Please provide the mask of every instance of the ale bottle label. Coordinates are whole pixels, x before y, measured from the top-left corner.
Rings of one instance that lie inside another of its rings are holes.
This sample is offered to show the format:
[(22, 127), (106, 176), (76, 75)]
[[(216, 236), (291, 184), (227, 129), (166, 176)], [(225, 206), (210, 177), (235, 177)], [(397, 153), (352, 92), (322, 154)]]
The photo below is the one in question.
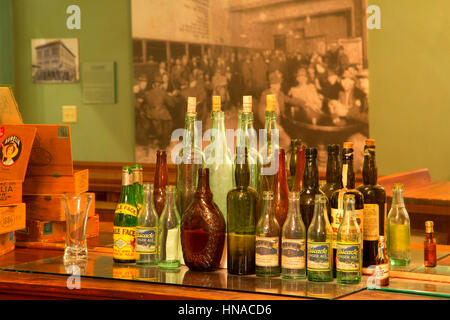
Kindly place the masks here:
[(134, 206), (126, 203), (119, 203), (116, 208), (115, 213), (115, 215), (120, 214), (135, 216), (135, 218), (138, 214), (138, 210), (137, 207)]
[(362, 230), (363, 234), (363, 240), (374, 241), (378, 241), (379, 237), (379, 204), (364, 204), (364, 208), (363, 213), (364, 213), (363, 222), (364, 220), (363, 227), (364, 229)]
[(157, 254), (157, 240), (158, 228), (154, 227), (137, 227), (136, 230), (136, 252), (143, 254)]
[(389, 264), (379, 264), (381, 265), (376, 265), (375, 275), (376, 279), (376, 281), (385, 280), (383, 279), (389, 278)]
[(305, 239), (287, 239), (283, 238), (282, 241), (282, 268), (291, 269), (305, 269)]
[(114, 226), (113, 230), (114, 232), (113, 238), (114, 238), (113, 254), (115, 259), (124, 260), (135, 260), (135, 239), (136, 227), (124, 227)]
[(353, 243), (337, 242), (336, 265), (336, 270), (343, 272), (356, 272), (360, 271), (360, 245)]
[(310, 271), (331, 271), (331, 255), (332, 257), (331, 248), (331, 244), (328, 242), (313, 242), (309, 241), (307, 245), (307, 269)]
[(265, 267), (274, 267), (278, 266), (279, 248), (279, 237), (264, 237), (256, 236), (256, 249), (255, 262), (256, 266)]

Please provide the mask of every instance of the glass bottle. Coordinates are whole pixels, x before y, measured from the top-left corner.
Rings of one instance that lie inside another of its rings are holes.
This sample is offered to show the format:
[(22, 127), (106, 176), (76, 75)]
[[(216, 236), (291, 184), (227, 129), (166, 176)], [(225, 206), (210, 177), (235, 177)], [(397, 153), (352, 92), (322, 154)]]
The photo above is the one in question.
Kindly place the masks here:
[(297, 166), (297, 159), (298, 157), (297, 148), (302, 146), (302, 141), (301, 139), (293, 138), (295, 139), (291, 139), (289, 153), (290, 153), (289, 166), (288, 186), (291, 191), (293, 190), (295, 182), (295, 178)]
[(228, 230), (227, 235), (228, 248), (227, 253), (227, 263), (228, 273), (240, 275), (255, 274), (255, 241), (256, 219), (256, 214), (258, 195), (255, 189), (249, 186), (250, 176), (248, 153), (245, 147), (236, 147), (237, 162), (235, 172), (236, 188), (228, 192), (227, 199), (228, 220), (227, 225)]
[(293, 191), (300, 192), (302, 191), (303, 187), (303, 180), (305, 164), (306, 161), (305, 156), (305, 151), (306, 147), (303, 145), (304, 146), (297, 147), (297, 166), (295, 172), (295, 179), (293, 189)]
[(133, 184), (132, 168), (128, 166), (124, 166), (122, 169), (122, 188), (119, 203), (117, 204), (114, 216), (113, 231), (113, 238), (114, 242), (113, 249), (113, 259), (115, 263), (135, 263), (136, 260), (135, 255), (135, 236), (138, 211), (135, 198), (135, 194)]
[(314, 215), (307, 233), (307, 276), (309, 281), (320, 282), (327, 282), (333, 280), (332, 265), (332, 230), (328, 219), (327, 210), (327, 198), (322, 194), (315, 194), (315, 200)]
[(167, 152), (163, 150), (157, 150), (157, 159), (155, 172), (154, 179), (154, 190), (153, 194), (154, 204), (158, 217), (161, 215), (164, 208), (165, 202), (165, 190), (168, 183)]
[(306, 254), (305, 248), (306, 242), (306, 230), (300, 212), (299, 200), (300, 196), (298, 192), (291, 192), (289, 195), (289, 209), (287, 218), (282, 229), (282, 233), (281, 248), (282, 252), (281, 271), (283, 278), (292, 279), (301, 279), (306, 277), (306, 260), (305, 262)]
[(384, 188), (377, 183), (377, 168), (375, 158), (375, 139), (368, 139), (365, 141), (364, 154), (364, 159), (362, 171), (363, 184), (357, 188), (364, 195), (363, 226), (363, 267), (368, 267), (374, 265), (378, 250), (378, 239), (380, 235), (384, 235), (384, 228), (386, 212), (386, 193)]
[(426, 230), (426, 238), (424, 242), (424, 263), (425, 267), (434, 267), (437, 265), (436, 246), (436, 241), (434, 237), (434, 232), (433, 228), (434, 224), (433, 221), (427, 221), (425, 222)]
[[(327, 147), (328, 156), (326, 170), (326, 182), (321, 188), (321, 189), (327, 197), (328, 200), (331, 200), (332, 194), (337, 190), (342, 189), (342, 183), (340, 163), (339, 159), (340, 149), (339, 145), (333, 144)], [(328, 217), (331, 222), (331, 206), (328, 206)]]
[(141, 164), (134, 164), (136, 165), (131, 165), (130, 167), (132, 171), (133, 181), (133, 187), (135, 195), (135, 199), (138, 210), (138, 214), (142, 209), (143, 201), (143, 169)]
[(274, 198), (272, 191), (264, 191), (262, 199), (263, 199), (262, 210), (259, 220), (256, 227), (255, 262), (256, 267), (255, 270), (257, 276), (264, 277), (276, 277), (280, 275), (279, 255), (280, 249), (280, 228), (275, 215), (273, 202)]
[(286, 176), (285, 163), (285, 153), (284, 149), (280, 148), (275, 153), (276, 156), (278, 153), (278, 169), (274, 182), (273, 187), (274, 205), (275, 215), (279, 225), (281, 229), (282, 228), (286, 219), (288, 211), (289, 201), (288, 196), (289, 192), (287, 184)]
[(300, 209), (304, 223), (306, 228), (308, 228), (311, 222), (314, 213), (315, 197), (316, 194), (324, 194), (320, 189), (319, 182), (319, 173), (317, 165), (317, 148), (305, 148), (305, 160), (306, 158), (303, 180), (303, 189), (300, 194)]
[(159, 221), (159, 259), (158, 266), (161, 268), (177, 268), (180, 266), (179, 255), (179, 250), (178, 248), (180, 240), (180, 216), (176, 204), (176, 187), (171, 185), (166, 186), (165, 205)]
[(355, 196), (352, 194), (346, 194), (344, 197), (344, 215), (338, 231), (336, 247), (337, 248), (336, 259), (337, 282), (341, 284), (355, 284), (361, 282), (362, 250), (361, 246), (362, 242), (362, 238), (361, 231), (357, 222), (354, 209), (355, 205)]
[(404, 204), (403, 195), (403, 185), (397, 183), (393, 185), (393, 190), (392, 205), (387, 218), (387, 249), (390, 265), (399, 266), (405, 266), (409, 264), (410, 260), (410, 220)]
[(159, 218), (154, 205), (153, 198), (153, 193), (154, 189), (153, 184), (145, 183), (143, 187), (143, 206), (141, 211), (138, 215), (136, 231), (136, 263), (146, 265), (154, 265), (158, 263), (158, 245), (159, 223)]
[(384, 236), (380, 236), (379, 239), (378, 252), (376, 258), (376, 263), (375, 276), (376, 286), (387, 286), (389, 283), (389, 259), (386, 252), (385, 241), (385, 240)]
[(231, 152), (229, 150), (227, 144), (225, 124), (224, 117), (224, 113), (221, 109), (221, 96), (213, 96), (213, 103), (211, 115), (212, 128), (211, 131), (211, 142), (205, 149), (205, 163), (204, 167), (209, 169), (210, 188), (212, 193), (214, 202), (223, 214), (226, 221), (227, 207), (227, 194), (233, 187), (233, 164)]
[(178, 202), (178, 210), (181, 216), (183, 216), (185, 211), (194, 198), (194, 194), (197, 186), (197, 174), (198, 170), (202, 165), (203, 159), (203, 155), (201, 147), (201, 134), (197, 125), (196, 101), (196, 97), (188, 97), (188, 105), (185, 117), (185, 125), (183, 139), (183, 145), (177, 158), (176, 163), (176, 182), (178, 194), (177, 200)]
[(361, 192), (355, 189), (355, 177), (353, 165), (353, 143), (349, 142), (345, 142), (343, 147), (342, 158), (342, 184), (343, 188), (335, 191), (331, 197), (330, 202), (332, 220), (331, 224), (333, 232), (333, 240), (332, 244), (333, 248), (333, 275), (336, 276), (336, 243), (338, 230), (343, 218), (344, 210), (343, 202), (345, 194), (353, 194), (355, 197), (355, 214), (360, 230), (363, 230), (363, 219), (362, 221), (364, 204), (364, 198)]
[(223, 252), (225, 242), (226, 224), (222, 213), (213, 200), (213, 196), (210, 189), (209, 182), (209, 168), (204, 168), (198, 170), (198, 186), (192, 202), (186, 211), (182, 219), (181, 228), (181, 240), (185, 264), (192, 270), (203, 271), (212, 271), (219, 268)]

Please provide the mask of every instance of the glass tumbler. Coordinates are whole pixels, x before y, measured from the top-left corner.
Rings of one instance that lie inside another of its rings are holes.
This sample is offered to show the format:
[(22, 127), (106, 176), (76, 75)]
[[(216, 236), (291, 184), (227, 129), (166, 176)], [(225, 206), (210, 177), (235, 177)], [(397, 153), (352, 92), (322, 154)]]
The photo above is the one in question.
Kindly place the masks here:
[(65, 193), (62, 198), (66, 219), (66, 239), (64, 257), (64, 263), (87, 260), (86, 227), (88, 214), (92, 199), (92, 195), (86, 194), (69, 194)]

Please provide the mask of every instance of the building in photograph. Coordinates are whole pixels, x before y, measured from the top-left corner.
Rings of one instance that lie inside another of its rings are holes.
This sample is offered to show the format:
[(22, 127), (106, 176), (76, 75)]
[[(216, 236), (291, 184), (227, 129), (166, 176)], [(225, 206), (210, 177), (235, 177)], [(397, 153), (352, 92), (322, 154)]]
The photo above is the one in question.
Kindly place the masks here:
[(35, 82), (48, 81), (57, 81), (72, 82), (77, 80), (76, 67), (76, 55), (60, 40), (56, 40), (36, 47), (36, 62), (34, 65), (35, 70), (34, 79)]

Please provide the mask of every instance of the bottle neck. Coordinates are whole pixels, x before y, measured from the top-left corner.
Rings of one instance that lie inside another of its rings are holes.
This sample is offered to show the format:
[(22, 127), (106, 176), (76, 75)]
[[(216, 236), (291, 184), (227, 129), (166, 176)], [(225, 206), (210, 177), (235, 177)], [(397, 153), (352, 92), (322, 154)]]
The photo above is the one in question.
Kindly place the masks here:
[[(244, 151), (238, 151), (237, 154), (237, 158), (235, 172), (235, 176), (236, 186), (239, 188), (246, 188), (249, 186), (250, 180), (250, 172), (248, 164), (248, 153)], [(244, 148), (242, 147), (238, 147), (237, 150), (241, 150)], [(245, 152), (245, 155), (240, 154), (240, 152)], [(246, 150), (248, 149), (243, 149)]]
[(393, 190), (392, 203), (392, 207), (396, 206), (397, 207), (404, 207), (403, 190), (404, 189), (398, 189), (394, 188)]
[(209, 170), (204, 168), (198, 170), (198, 184), (196, 192), (196, 196), (199, 197), (212, 197), (212, 194), (210, 189), (209, 180)]
[(143, 206), (144, 208), (148, 208), (148, 210), (155, 210), (154, 203), (154, 194), (153, 196), (154, 189), (153, 185), (149, 185), (151, 186), (149, 187), (144, 186), (143, 193)]
[(289, 198), (288, 207), (288, 215), (286, 219), (286, 220), (290, 219), (294, 219), (299, 218), (301, 219), (301, 215), (299, 211), (299, 199), (298, 197), (296, 198)]
[(196, 148), (198, 147), (198, 131), (196, 126), (195, 123), (197, 119), (197, 114), (195, 113), (186, 113), (185, 120), (185, 129), (183, 141), (183, 149), (186, 151), (192, 151)]
[(274, 208), (273, 199), (263, 199), (263, 214), (266, 220), (268, 220), (275, 219), (275, 215)]
[(176, 192), (177, 192), (175, 188), (166, 188), (165, 195), (165, 199), (164, 210), (162, 211), (168, 211), (168, 213), (174, 212), (175, 209), (176, 211)]
[(276, 141), (272, 141), (272, 135), (275, 135), (275, 133), (278, 129), (277, 128), (276, 115), (275, 111), (269, 111), (271, 112), (266, 111), (265, 116), (265, 129), (267, 148), (267, 156), (270, 157), (275, 150), (279, 148), (279, 143)]
[(154, 182), (155, 188), (164, 187), (166, 183), (167, 185), (167, 157), (165, 153), (158, 153), (157, 156), (156, 168), (155, 173), (155, 177)]
[(342, 224), (348, 225), (357, 223), (356, 221), (354, 200), (352, 201), (345, 201), (345, 198), (344, 200), (344, 214)]
[(377, 169), (375, 157), (375, 148), (373, 148), (365, 146), (364, 159), (363, 165), (362, 172), (363, 183), (366, 185), (376, 185), (377, 183)]
[(338, 154), (334, 153), (328, 154), (328, 158), (326, 170), (326, 179), (327, 183), (331, 184), (334, 183), (340, 183), (341, 181), (341, 171), (339, 167), (339, 158)]
[(220, 154), (222, 159), (225, 159), (227, 156), (228, 147), (227, 149), (226, 131), (224, 117), (224, 111), (212, 111), (211, 116), (212, 127), (213, 133), (211, 137), (211, 143), (214, 143), (216, 148), (215, 153), (216, 158)]
[(287, 189), (286, 169), (285, 164), (285, 153), (283, 149), (279, 149), (278, 152), (278, 169), (277, 173), (275, 177), (275, 188), (282, 187), (280, 188), (286, 187)]
[(342, 172), (342, 182), (343, 188), (352, 189), (356, 188), (355, 187), (355, 177), (353, 165), (353, 152), (347, 149), (344, 149), (343, 155)]
[(316, 158), (317, 157), (309, 156), (306, 159), (304, 172), (303, 179), (303, 186), (306, 188), (314, 189), (319, 187), (319, 175)]

